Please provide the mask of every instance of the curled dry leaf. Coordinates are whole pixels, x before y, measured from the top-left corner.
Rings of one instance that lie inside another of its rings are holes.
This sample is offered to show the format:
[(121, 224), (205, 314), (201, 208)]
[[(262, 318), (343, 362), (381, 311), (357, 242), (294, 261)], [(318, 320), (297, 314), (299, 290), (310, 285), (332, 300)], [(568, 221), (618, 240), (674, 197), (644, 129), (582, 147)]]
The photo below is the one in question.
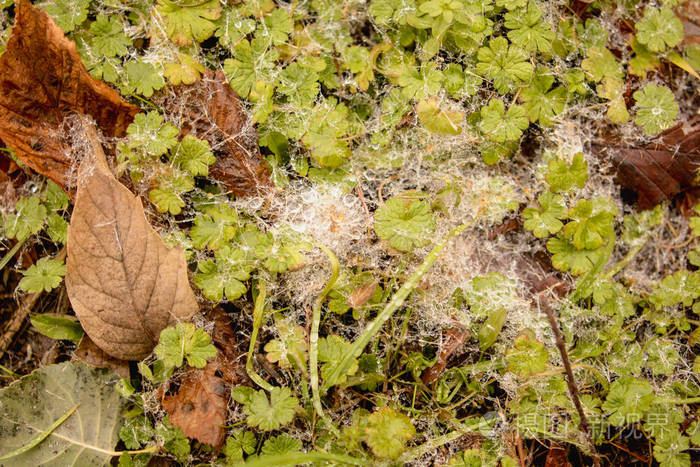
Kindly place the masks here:
[(592, 144), (593, 151), (599, 155), (610, 158), (617, 170), (617, 182), (626, 189), (636, 194), (638, 209), (649, 209), (665, 199), (670, 198), (699, 186), (696, 179), (697, 170), (700, 165), (700, 117), (696, 117), (687, 122), (677, 125), (661, 134), (654, 142), (643, 147), (627, 147), (615, 141), (605, 141)]
[(71, 304), (85, 331), (98, 346), (111, 356), (124, 360), (141, 360), (152, 351), (163, 328), (190, 317), (198, 308), (194, 295), (188, 281), (186, 259), (180, 247), (168, 248), (146, 219), (141, 199), (133, 194), (112, 175), (93, 128), (89, 128), (86, 134), (94, 157), (88, 157), (81, 163), (76, 201), (68, 231), (66, 287)]
[(109, 368), (122, 378), (130, 379), (130, 370), (128, 361), (113, 358), (101, 349), (90, 339), (88, 335), (84, 335), (81, 340), (73, 356), (72, 360), (86, 363), (99, 368)]
[(188, 438), (193, 438), (201, 442), (220, 448), (225, 438), (226, 431), (224, 427), (227, 414), (228, 394), (223, 379), (216, 375), (216, 366), (210, 362), (203, 370), (194, 370), (185, 375), (176, 394), (163, 396), (162, 405), (168, 415), (171, 423), (181, 429)]
[(209, 176), (223, 183), (235, 196), (245, 196), (269, 191), (273, 186), (268, 166), (261, 156), (257, 142), (257, 132), (244, 113), (238, 96), (227, 83), (222, 72), (207, 70), (201, 80), (191, 85), (182, 85), (174, 88), (172, 95), (164, 97), (160, 104), (164, 110), (180, 122), (183, 134), (190, 133), (199, 138), (207, 140), (214, 150), (217, 160), (209, 169)]
[(127, 127), (139, 109), (121, 100), (119, 94), (104, 83), (91, 77), (77, 54), (75, 43), (66, 38), (63, 32), (46, 13), (32, 6), (29, 0), (20, 0), (16, 6), (16, 20), (5, 50), (0, 57), (0, 139), (13, 150), (20, 161), (36, 171), (50, 178), (64, 188), (69, 187), (69, 178), (72, 162), (69, 154), (70, 140), (60, 128), (64, 118), (71, 113), (90, 115), (102, 131), (109, 135), (124, 136)]

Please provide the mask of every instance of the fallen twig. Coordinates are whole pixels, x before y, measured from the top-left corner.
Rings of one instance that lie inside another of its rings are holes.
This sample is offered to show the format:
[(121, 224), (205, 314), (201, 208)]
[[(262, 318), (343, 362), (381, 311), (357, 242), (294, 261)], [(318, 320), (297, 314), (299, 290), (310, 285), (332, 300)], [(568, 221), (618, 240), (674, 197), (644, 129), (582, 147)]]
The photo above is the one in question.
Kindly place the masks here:
[(560, 353), (565, 369), (567, 386), (572, 400), (580, 417), (579, 427), (586, 437), (590, 445), (594, 466), (599, 467), (600, 465), (596, 448), (590, 430), (590, 426), (580, 401), (578, 388), (573, 373), (565, 343), (562, 337), (558, 322), (546, 300), (538, 300), (540, 308), (546, 315), (555, 337), (556, 345)]

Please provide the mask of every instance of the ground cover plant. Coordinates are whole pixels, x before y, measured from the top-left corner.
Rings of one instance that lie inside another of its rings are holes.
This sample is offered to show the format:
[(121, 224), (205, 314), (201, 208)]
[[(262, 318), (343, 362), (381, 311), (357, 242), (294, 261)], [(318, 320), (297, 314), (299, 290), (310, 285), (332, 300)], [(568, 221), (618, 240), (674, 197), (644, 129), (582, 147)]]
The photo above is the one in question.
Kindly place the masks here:
[(696, 172), (700, 157), (700, 5), (694, 1), (382, 0), (41, 0), (0, 0), (0, 199), (2, 248), (0, 360), (0, 465), (427, 465), (500, 466), (631, 465), (689, 466), (700, 459), (700, 359), (700, 202)]

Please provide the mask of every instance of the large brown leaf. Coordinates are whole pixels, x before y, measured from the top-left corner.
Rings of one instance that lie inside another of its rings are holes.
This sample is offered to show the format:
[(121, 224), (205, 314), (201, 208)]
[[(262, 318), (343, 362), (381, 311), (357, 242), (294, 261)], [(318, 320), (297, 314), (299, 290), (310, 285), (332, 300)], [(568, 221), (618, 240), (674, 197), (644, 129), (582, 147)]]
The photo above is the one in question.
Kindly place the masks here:
[(108, 354), (121, 360), (138, 360), (148, 355), (156, 344), (162, 329), (192, 315), (198, 308), (195, 298), (188, 281), (187, 267), (183, 251), (179, 248), (168, 249), (146, 219), (141, 199), (116, 180), (109, 168), (93, 129), (87, 132), (87, 141), (91, 142), (89, 150), (95, 157), (88, 157), (81, 163), (76, 201), (68, 231), (66, 287), (72, 306), (84, 329), (93, 341)]
[(71, 167), (69, 135), (60, 128), (66, 115), (73, 113), (90, 115), (104, 133), (115, 136), (123, 136), (127, 127), (139, 109), (121, 100), (119, 94), (104, 83), (90, 76), (77, 53), (75, 43), (69, 40), (48, 14), (32, 6), (29, 0), (20, 0), (16, 7), (16, 20), (5, 51), (0, 57), (0, 139), (15, 152), (16, 156), (27, 166), (52, 179), (64, 188), (68, 187)]
[(592, 146), (594, 152), (611, 160), (617, 169), (617, 179), (621, 186), (636, 194), (639, 209), (649, 209), (665, 199), (670, 199), (699, 185), (696, 181), (697, 170), (700, 165), (700, 117), (695, 117), (690, 121), (676, 126), (661, 134), (656, 141), (643, 147), (628, 147), (614, 141), (595, 142)]
[(176, 394), (162, 397), (162, 405), (168, 414), (171, 423), (181, 429), (186, 436), (218, 448), (222, 445), (225, 438), (226, 431), (224, 427), (227, 415), (227, 398), (228, 392), (222, 379), (215, 375), (215, 365), (210, 364), (202, 370), (194, 370), (185, 375)]
[(223, 72), (208, 70), (196, 84), (176, 86), (171, 95), (163, 98), (161, 102), (163, 109), (181, 124), (183, 134), (190, 133), (209, 142), (214, 150), (218, 160), (209, 168), (209, 176), (220, 181), (236, 196), (244, 196), (269, 191), (273, 186), (268, 166), (260, 155), (256, 131), (243, 112), (238, 96), (226, 82)]

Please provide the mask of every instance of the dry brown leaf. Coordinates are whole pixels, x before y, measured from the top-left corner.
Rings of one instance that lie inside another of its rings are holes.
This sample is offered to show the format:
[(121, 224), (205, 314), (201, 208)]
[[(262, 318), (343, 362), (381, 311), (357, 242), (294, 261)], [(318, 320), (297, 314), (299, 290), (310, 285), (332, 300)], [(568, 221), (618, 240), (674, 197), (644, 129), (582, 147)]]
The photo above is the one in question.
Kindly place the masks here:
[(133, 194), (112, 175), (93, 128), (86, 132), (94, 157), (88, 157), (81, 163), (77, 195), (67, 237), (67, 271), (65, 279), (69, 299), (85, 331), (98, 346), (113, 357), (124, 360), (139, 360), (148, 355), (156, 344), (162, 329), (192, 315), (199, 308), (188, 280), (187, 265), (181, 248), (168, 248), (146, 219), (141, 199)]
[(224, 441), (226, 432), (224, 427), (226, 420), (228, 403), (227, 398), (228, 392), (222, 379), (216, 375), (215, 365), (209, 364), (202, 370), (194, 370), (185, 375), (176, 394), (163, 396), (162, 405), (168, 415), (171, 423), (181, 429), (187, 438), (193, 438), (201, 442), (220, 448)]
[(101, 349), (90, 339), (88, 335), (84, 335), (81, 340), (73, 356), (73, 360), (81, 361), (97, 367), (111, 369), (117, 374), (123, 378), (130, 379), (130, 370), (128, 361), (116, 359), (107, 354)]
[(700, 165), (700, 116), (678, 125), (661, 134), (654, 143), (641, 147), (632, 147), (624, 146), (614, 140), (595, 143), (592, 146), (593, 151), (599, 155), (611, 159), (617, 170), (617, 180), (623, 187), (636, 195), (639, 209), (649, 209), (665, 199), (670, 198), (698, 186), (696, 179), (697, 170)]
[(544, 467), (571, 467), (571, 464), (568, 460), (567, 455), (568, 457), (567, 451), (565, 448), (556, 444), (552, 443), (547, 454), (545, 461)]
[(209, 169), (209, 176), (220, 181), (236, 196), (251, 195), (269, 191), (273, 186), (268, 166), (261, 156), (257, 142), (257, 132), (244, 115), (238, 96), (226, 82), (224, 75), (221, 71), (208, 70), (196, 84), (175, 87), (172, 95), (164, 98), (160, 104), (165, 111), (181, 124), (182, 134), (192, 133), (196, 137), (207, 140), (214, 150), (217, 160)]
[(8, 147), (12, 148), (20, 161), (36, 171), (52, 179), (64, 188), (69, 187), (69, 178), (72, 161), (69, 154), (70, 140), (60, 128), (65, 116), (72, 113), (90, 115), (104, 133), (115, 136), (123, 136), (134, 115), (139, 112), (139, 108), (121, 100), (119, 94), (104, 83), (91, 77), (77, 54), (75, 43), (66, 38), (63, 32), (46, 13), (32, 6), (29, 0), (20, 0), (16, 6), (16, 20), (5, 51), (0, 57), (0, 137)]
[(231, 385), (253, 385), (245, 369), (245, 359), (247, 348), (237, 337), (229, 317), (221, 307), (218, 306), (208, 311), (207, 318), (213, 321), (213, 327), (211, 335), (212, 342), (218, 350), (216, 359), (210, 363), (224, 380)]

